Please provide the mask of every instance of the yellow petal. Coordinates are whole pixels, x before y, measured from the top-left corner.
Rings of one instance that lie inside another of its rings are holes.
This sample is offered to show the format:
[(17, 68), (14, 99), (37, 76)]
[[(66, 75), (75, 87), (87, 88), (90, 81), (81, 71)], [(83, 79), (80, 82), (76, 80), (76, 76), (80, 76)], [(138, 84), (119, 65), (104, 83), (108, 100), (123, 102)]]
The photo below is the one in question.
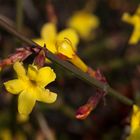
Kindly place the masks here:
[(57, 49), (56, 51), (55, 42), (55, 41), (46, 40), (42, 39), (33, 39), (34, 43), (35, 42), (42, 47), (44, 47), (44, 43), (46, 46), (46, 47), (50, 52), (55, 53), (56, 53)]
[(17, 114), (17, 121), (21, 123), (27, 122), (29, 120), (29, 116), (21, 114)]
[(36, 93), (37, 100), (43, 102), (48, 103), (52, 103), (56, 101), (57, 95), (56, 93), (52, 92), (51, 93), (48, 89), (44, 90), (46, 89), (38, 89)]
[(126, 140), (140, 140), (140, 129), (139, 127), (136, 131), (135, 129), (135, 132), (129, 135)]
[(88, 68), (88, 67), (76, 54), (71, 60), (70, 58), (70, 62), (74, 65), (80, 69), (85, 72), (87, 72)]
[(44, 25), (43, 26), (41, 30), (41, 36), (44, 40), (53, 41), (55, 40), (57, 32), (56, 34), (57, 30), (56, 32), (56, 25), (53, 23), (47, 23)]
[(131, 133), (134, 133), (139, 127), (140, 129), (140, 124), (139, 126), (140, 122), (140, 108), (138, 106), (134, 105), (133, 108), (133, 112), (131, 120)]
[(54, 69), (52, 69), (49, 67), (44, 67), (40, 69), (39, 70), (38, 74), (36, 80), (36, 81), (39, 86), (44, 87), (50, 83), (55, 80), (56, 76), (56, 75), (53, 70)]
[[(135, 28), (130, 38), (129, 43), (130, 44), (134, 44), (138, 43), (138, 42), (140, 39), (140, 31), (139, 33), (140, 29), (137, 28), (136, 30)], [(140, 28), (140, 27), (139, 26), (139, 28)]]
[(130, 14), (126, 13), (124, 13), (122, 17), (122, 20), (126, 22), (131, 24), (135, 24), (139, 18), (137, 15), (131, 16)]
[(140, 110), (139, 106), (135, 105), (133, 105), (133, 111), (131, 119), (131, 124), (130, 122), (131, 125), (130, 134), (127, 138), (127, 140), (139, 140), (140, 138)]
[(127, 22), (131, 22), (131, 17), (128, 13), (124, 13), (122, 16), (122, 20)]
[(57, 52), (55, 44), (55, 42), (51, 42), (47, 41), (46, 44), (46, 48), (51, 52), (55, 54)]
[(0, 134), (0, 139), (3, 140), (12, 140), (13, 139), (12, 136), (10, 129), (6, 128), (2, 128), (4, 129), (1, 129)]
[(62, 42), (57, 42), (56, 46), (57, 44), (57, 49), (58, 53), (59, 53), (71, 59), (71, 57), (72, 59), (75, 54), (75, 52), (70, 41), (65, 39), (66, 40), (60, 41)]
[(18, 110), (21, 115), (28, 116), (31, 112), (34, 106), (36, 101), (35, 96), (36, 95), (33, 95), (32, 91), (28, 90), (29, 91), (25, 90), (22, 92), (21, 92), (18, 98)]
[(44, 44), (46, 44), (45, 40), (40, 38), (36, 39), (33, 39), (33, 41), (42, 47), (44, 47)]
[(139, 5), (136, 11), (136, 14), (139, 15), (140, 15), (140, 5)]
[(24, 68), (22, 63), (20, 62), (15, 62), (13, 66), (13, 67), (17, 74), (18, 78), (23, 79), (27, 79), (26, 72)]
[(34, 65), (29, 65), (28, 68), (27, 74), (30, 80), (36, 80), (37, 74), (38, 74), (38, 70), (36, 66)]
[(133, 105), (133, 112), (134, 114), (138, 112), (139, 111), (139, 107), (137, 105)]
[(7, 82), (4, 83), (5, 87), (7, 91), (13, 94), (17, 94), (22, 91), (24, 90), (25, 86), (24, 82), (22, 80), (16, 79), (15, 80), (11, 80)]
[(75, 30), (71, 28), (70, 28), (63, 30), (60, 32), (59, 33), (57, 36), (57, 39), (56, 40), (60, 42), (64, 40), (66, 38), (68, 38), (71, 42), (74, 50), (76, 51), (77, 50), (77, 46), (79, 42), (79, 38)]
[(75, 13), (70, 19), (68, 23), (68, 26), (74, 28), (76, 31), (77, 29), (77, 31), (83, 39), (87, 39), (91, 34), (91, 30), (92, 30), (98, 27), (99, 26), (99, 22), (98, 18), (90, 13), (83, 11), (79, 11)]

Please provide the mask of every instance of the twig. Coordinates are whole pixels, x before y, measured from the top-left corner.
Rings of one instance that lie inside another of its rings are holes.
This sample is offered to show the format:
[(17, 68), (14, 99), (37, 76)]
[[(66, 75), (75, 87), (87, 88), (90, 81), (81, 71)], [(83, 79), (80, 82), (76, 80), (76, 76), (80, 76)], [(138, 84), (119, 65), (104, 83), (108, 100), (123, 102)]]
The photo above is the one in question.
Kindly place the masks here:
[[(109, 92), (109, 95), (116, 97), (116, 98), (127, 105), (133, 105), (133, 101), (122, 95), (118, 92), (112, 88), (107, 84), (104, 84), (97, 80), (91, 77), (86, 73), (82, 72), (82, 71), (71, 64), (67, 62), (62, 60), (56, 56), (46, 49), (45, 52), (46, 53), (46, 57), (47, 57), (51, 60), (58, 64), (64, 68), (75, 74), (78, 78), (83, 80), (89, 84), (94, 87), (96, 87), (104, 91)], [(0, 20), (0, 26), (13, 35), (18, 38), (22, 41), (29, 45), (29, 46), (34, 47), (43, 48), (31, 40), (27, 38), (20, 33), (18, 32), (7, 23), (1, 19)]]

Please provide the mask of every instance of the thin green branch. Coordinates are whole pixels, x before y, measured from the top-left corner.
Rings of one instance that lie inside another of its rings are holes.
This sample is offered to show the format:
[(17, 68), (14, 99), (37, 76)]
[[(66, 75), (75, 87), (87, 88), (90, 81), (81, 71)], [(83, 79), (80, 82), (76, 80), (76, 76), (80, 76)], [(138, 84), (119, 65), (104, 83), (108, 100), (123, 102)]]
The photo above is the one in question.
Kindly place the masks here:
[[(82, 72), (82, 71), (71, 64), (67, 62), (62, 60), (56, 56), (46, 49), (46, 56), (51, 60), (55, 62), (64, 68), (75, 74), (78, 78), (83, 80), (89, 84), (94, 87), (96, 87), (109, 93), (109, 95), (113, 96), (119, 100), (127, 105), (133, 105), (133, 101), (122, 95), (118, 92), (116, 91), (108, 85), (106, 84), (104, 84), (97, 80), (91, 77), (86, 73)], [(32, 47), (36, 47), (43, 48), (31, 40), (27, 38), (20, 33), (18, 32), (12, 27), (7, 23), (1, 19), (0, 20), (0, 26), (19, 39), (28, 45)]]

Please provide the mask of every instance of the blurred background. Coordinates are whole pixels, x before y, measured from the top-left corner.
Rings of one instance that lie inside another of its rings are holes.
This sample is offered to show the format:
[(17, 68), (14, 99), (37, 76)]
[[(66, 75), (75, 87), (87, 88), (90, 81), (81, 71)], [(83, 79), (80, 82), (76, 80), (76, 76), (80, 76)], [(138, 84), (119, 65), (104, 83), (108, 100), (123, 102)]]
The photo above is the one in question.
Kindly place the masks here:
[[(133, 15), (135, 12), (139, 4), (139, 0), (127, 1), (129, 0), (116, 0), (118, 1), (110, 0), (0, 0), (0, 17), (15, 27), (27, 37), (31, 39), (40, 37), (41, 26), (48, 22), (57, 21), (57, 32), (69, 27), (69, 22), (76, 13), (83, 10), (88, 12), (92, 16), (96, 16), (96, 20), (98, 20), (98, 26), (91, 28), (88, 36), (84, 37), (79, 35), (79, 43), (77, 47), (77, 53), (88, 65), (95, 69), (101, 69), (110, 85), (122, 94), (138, 102), (140, 101), (140, 59), (139, 55), (140, 51), (140, 47), (139, 43), (135, 45), (129, 45), (128, 41), (133, 30), (133, 26), (125, 22), (121, 19), (124, 12), (127, 12)], [(52, 63), (51, 66), (56, 73), (57, 77), (56, 82), (50, 83), (49, 88), (58, 93), (58, 100), (53, 104), (47, 104), (39, 103), (31, 114), (29, 120), (23, 120), (17, 116), (17, 97), (6, 92), (2, 84), (3, 82), (13, 78), (15, 73), (11, 67), (5, 68), (0, 74), (0, 140), (78, 140), (124, 140), (129, 133), (129, 116), (131, 112), (131, 107), (125, 105), (113, 97), (107, 96), (85, 120), (77, 120), (75, 117), (75, 112), (81, 105), (85, 104), (90, 96), (94, 95), (95, 91), (93, 87), (78, 79), (71, 73), (57, 65)], [(21, 42), (1, 28), (0, 29), (0, 60), (5, 58), (15, 51), (16, 48), (24, 46)], [(25, 60), (25, 64), (32, 63), (33, 58), (32, 56)], [(85, 29), (89, 29), (88, 25), (85, 24)], [(81, 25), (85, 19), (81, 19)]]

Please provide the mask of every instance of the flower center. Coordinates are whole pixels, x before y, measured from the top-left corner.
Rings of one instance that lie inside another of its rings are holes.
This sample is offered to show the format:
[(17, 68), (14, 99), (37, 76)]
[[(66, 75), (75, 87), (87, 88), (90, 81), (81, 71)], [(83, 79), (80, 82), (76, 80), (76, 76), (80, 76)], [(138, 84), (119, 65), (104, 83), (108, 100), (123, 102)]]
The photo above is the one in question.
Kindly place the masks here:
[(37, 85), (36, 81), (32, 80), (30, 80), (30, 86), (34, 88), (34, 87), (38, 86)]

